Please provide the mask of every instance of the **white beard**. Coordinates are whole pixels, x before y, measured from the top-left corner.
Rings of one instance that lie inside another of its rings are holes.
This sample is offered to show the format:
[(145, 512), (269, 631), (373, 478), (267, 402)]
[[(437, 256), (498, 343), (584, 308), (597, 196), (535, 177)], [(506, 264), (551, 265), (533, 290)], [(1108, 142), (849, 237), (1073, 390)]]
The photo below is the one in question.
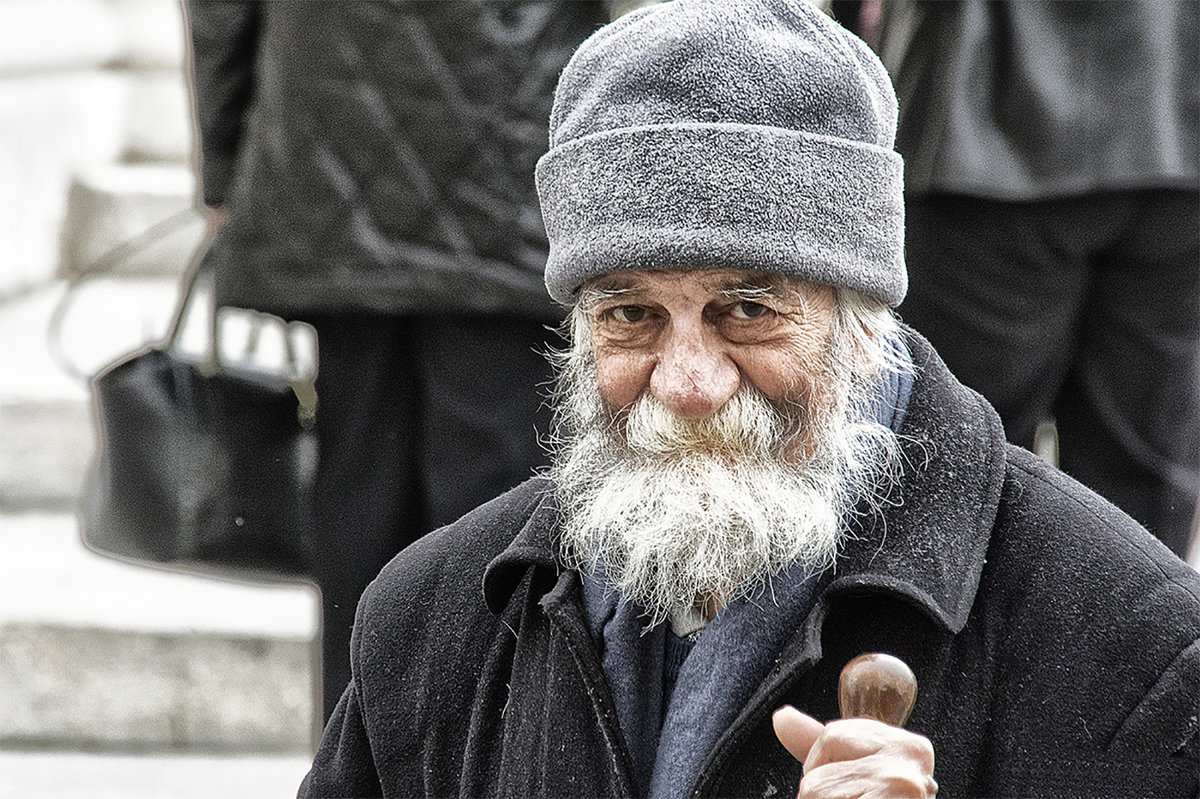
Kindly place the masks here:
[(811, 409), (793, 401), (777, 407), (753, 387), (744, 386), (715, 416), (689, 420), (672, 413), (646, 392), (625, 412), (605, 408), (598, 396), (590, 353), (577, 346), (567, 357), (559, 389), (559, 439), (552, 468), (563, 525), (561, 544), (569, 565), (604, 576), (606, 587), (645, 608), (653, 625), (678, 610), (710, 598), (722, 603), (760, 592), (775, 574), (799, 561), (817, 570), (832, 564), (843, 538), (845, 521), (861, 499), (872, 512), (884, 501), (897, 450), (894, 432), (862, 414), (871, 390), (850, 377), (833, 343), (821, 381), (831, 388), (822, 408)]

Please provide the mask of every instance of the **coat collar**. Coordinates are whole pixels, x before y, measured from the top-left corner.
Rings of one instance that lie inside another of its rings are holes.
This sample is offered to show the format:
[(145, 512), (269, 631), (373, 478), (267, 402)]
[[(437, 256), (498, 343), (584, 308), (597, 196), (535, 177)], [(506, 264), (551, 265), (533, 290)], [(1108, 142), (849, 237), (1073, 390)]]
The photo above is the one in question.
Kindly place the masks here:
[(535, 478), (531, 483), (538, 494), (528, 519), (509, 545), (489, 563), (485, 570), (483, 584), (485, 601), (492, 612), (498, 615), (504, 609), (525, 573), (532, 568), (548, 571), (557, 574), (564, 570), (554, 545), (554, 536), (559, 517), (551, 482), (544, 478)]
[(998, 415), (980, 395), (958, 383), (928, 342), (911, 330), (905, 330), (917, 375), (900, 435), (903, 473), (883, 513), (860, 519), (835, 566), (826, 596), (869, 591), (889, 592), (913, 604), (950, 632), (957, 633), (966, 624), (976, 593), (997, 512), (1006, 465), (1004, 435)]
[[(860, 519), (854, 526), (854, 535), (837, 560), (824, 595), (829, 598), (863, 592), (886, 592), (914, 605), (947, 630), (957, 634), (965, 625), (975, 596), (997, 510), (1005, 466), (1004, 437), (998, 415), (981, 397), (956, 381), (929, 344), (915, 332), (905, 331), (917, 375), (901, 430), (903, 474), (884, 512)], [(493, 613), (502, 610), (528, 568), (545, 569), (557, 574), (564, 570), (553, 542), (559, 516), (550, 483), (545, 478), (534, 482), (540, 496), (529, 518), (508, 547), (489, 564), (484, 579), (485, 598)]]

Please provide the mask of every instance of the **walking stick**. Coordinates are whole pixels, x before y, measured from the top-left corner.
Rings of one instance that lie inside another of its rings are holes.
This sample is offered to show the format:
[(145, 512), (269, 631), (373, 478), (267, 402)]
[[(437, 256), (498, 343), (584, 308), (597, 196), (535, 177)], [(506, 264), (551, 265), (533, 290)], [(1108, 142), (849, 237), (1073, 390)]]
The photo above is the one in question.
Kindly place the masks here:
[(897, 657), (880, 653), (867, 653), (855, 657), (843, 668), (839, 680), (838, 694), (840, 710), (843, 718), (869, 718), (899, 727), (904, 726), (914, 706), (917, 689), (916, 678), (909, 666)]

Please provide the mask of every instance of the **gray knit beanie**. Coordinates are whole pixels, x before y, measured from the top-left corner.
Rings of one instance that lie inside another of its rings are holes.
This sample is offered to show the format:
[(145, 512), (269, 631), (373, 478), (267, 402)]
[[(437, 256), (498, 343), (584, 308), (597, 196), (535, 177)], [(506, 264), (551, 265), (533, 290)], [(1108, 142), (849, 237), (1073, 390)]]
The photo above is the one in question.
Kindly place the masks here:
[(550, 245), (545, 281), (552, 298), (567, 305), (589, 278), (623, 269), (746, 268), (856, 289), (896, 307), (908, 286), (903, 257), (902, 160), (893, 150), (898, 105), (887, 72), (865, 44), (803, 0), (674, 0), (629, 14), (595, 33), (579, 47), (559, 79), (550, 120), (550, 149), (537, 164), (536, 179)]

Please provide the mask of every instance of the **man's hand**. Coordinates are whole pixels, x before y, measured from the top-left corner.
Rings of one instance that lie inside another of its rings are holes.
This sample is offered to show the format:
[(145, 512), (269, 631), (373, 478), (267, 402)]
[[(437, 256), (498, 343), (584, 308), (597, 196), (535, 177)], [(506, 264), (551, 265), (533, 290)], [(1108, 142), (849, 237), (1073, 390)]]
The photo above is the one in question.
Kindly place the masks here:
[(784, 706), (775, 712), (773, 722), (776, 735), (787, 750), (805, 765), (797, 799), (832, 799), (910, 797), (931, 798), (937, 793), (937, 785), (933, 778), (934, 754), (932, 743), (925, 737), (871, 719), (849, 719), (833, 721), (826, 725), (790, 706)]
[(229, 218), (229, 213), (224, 206), (205, 206), (205, 216), (208, 227), (209, 233), (213, 234), (228, 222)]

